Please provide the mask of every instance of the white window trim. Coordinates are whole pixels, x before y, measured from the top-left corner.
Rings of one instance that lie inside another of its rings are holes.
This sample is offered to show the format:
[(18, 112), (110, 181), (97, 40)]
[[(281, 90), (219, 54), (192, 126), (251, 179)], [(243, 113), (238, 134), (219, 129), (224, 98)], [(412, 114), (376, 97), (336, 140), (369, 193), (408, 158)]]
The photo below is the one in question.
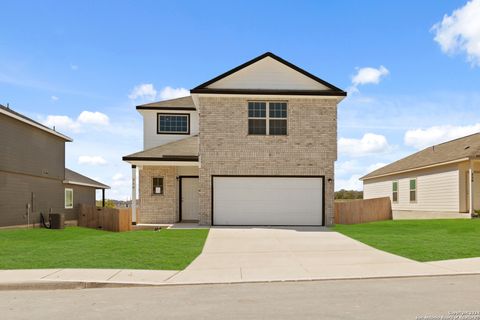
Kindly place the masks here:
[[(190, 133), (190, 114), (188, 113), (157, 113), (157, 134), (161, 134), (166, 135), (171, 134), (176, 135), (174, 134), (181, 135), (189, 135)], [(187, 130), (185, 131), (165, 131), (160, 130), (160, 119), (162, 116), (166, 116), (175, 117), (175, 116), (188, 118), (187, 119)]]
[[(409, 197), (410, 203), (416, 203), (417, 201), (417, 195), (418, 195), (417, 191), (418, 187), (417, 182), (418, 184), (417, 178), (412, 178), (410, 179), (409, 180)], [(415, 180), (415, 189), (411, 189), (410, 182), (413, 180)], [(411, 200), (411, 192), (414, 191), (415, 193), (415, 200)]]
[[(65, 188), (65, 192), (64, 194), (65, 198), (64, 199), (64, 203), (65, 209), (73, 209), (74, 199), (74, 193), (72, 188)], [(72, 200), (71, 206), (67, 206), (67, 202), (66, 204), (67, 198), (67, 192), (71, 191), (69, 192), (71, 192), (71, 196)]]
[[(265, 136), (287, 136), (288, 134), (288, 114), (289, 116), (288, 107), (288, 102), (286, 101), (261, 101), (256, 100), (252, 101), (248, 101), (247, 106), (247, 123), (249, 119), (256, 120), (265, 120), (266, 122), (266, 132)], [(248, 103), (251, 103), (249, 102), (265, 103), (266, 105), (266, 116), (264, 117), (252, 117), (248, 116)], [(285, 103), (287, 106), (287, 116), (284, 118), (270, 117), (270, 103)], [(286, 122), (286, 135), (270, 134), (270, 131), (269, 120), (285, 120)], [(257, 136), (263, 136), (263, 134), (252, 134), (248, 133), (248, 135)], [(248, 128), (247, 126), (247, 130), (248, 132)]]

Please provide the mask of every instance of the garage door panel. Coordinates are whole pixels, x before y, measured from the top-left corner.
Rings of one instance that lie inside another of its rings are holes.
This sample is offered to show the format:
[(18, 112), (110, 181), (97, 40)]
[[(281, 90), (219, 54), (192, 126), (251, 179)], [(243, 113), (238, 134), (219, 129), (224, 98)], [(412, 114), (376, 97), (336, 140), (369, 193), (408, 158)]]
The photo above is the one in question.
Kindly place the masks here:
[(322, 178), (256, 177), (214, 177), (214, 206), (213, 210), (214, 218), (214, 224), (219, 225), (322, 225), (323, 199), (323, 192), (322, 188), (323, 182)]

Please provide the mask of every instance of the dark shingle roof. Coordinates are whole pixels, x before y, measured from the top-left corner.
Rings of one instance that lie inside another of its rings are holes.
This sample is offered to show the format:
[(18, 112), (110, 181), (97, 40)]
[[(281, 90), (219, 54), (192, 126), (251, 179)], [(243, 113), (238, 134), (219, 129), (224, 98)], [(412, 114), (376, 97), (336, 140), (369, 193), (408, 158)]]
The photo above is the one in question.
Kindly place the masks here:
[(471, 135), (429, 147), (374, 171), (360, 178), (362, 180), (391, 174), (407, 170), (414, 170), (414, 169), (463, 159), (480, 157), (480, 133), (476, 133)]
[(65, 178), (64, 183), (67, 184), (82, 185), (87, 186), (94, 187), (98, 189), (109, 189), (111, 188), (107, 185), (103, 184), (78, 173), (67, 168), (65, 168)]

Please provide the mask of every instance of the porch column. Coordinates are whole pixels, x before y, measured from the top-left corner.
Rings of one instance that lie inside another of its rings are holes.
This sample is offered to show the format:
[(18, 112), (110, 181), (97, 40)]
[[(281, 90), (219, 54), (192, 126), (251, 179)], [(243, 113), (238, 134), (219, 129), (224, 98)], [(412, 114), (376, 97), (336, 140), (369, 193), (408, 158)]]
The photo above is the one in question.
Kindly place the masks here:
[(131, 205), (132, 213), (132, 224), (136, 225), (136, 211), (137, 205), (136, 201), (137, 193), (136, 180), (136, 176), (137, 172), (136, 165), (132, 165), (132, 201)]
[(105, 190), (103, 187), (102, 192), (102, 207), (105, 207)]
[(474, 173), (472, 161), (470, 161), (469, 174), (469, 212), (472, 216), (474, 213)]

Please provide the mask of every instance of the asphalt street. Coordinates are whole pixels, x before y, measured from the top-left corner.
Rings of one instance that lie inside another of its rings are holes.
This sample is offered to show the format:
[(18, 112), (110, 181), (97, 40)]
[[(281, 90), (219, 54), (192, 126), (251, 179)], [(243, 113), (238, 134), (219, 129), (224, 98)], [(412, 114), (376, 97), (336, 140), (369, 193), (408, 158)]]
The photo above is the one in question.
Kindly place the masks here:
[(419, 317), (447, 315), (451, 312), (471, 312), (480, 311), (480, 276), (446, 276), (440, 277), (319, 281), (258, 283), (120, 288), (40, 291), (0, 291), (0, 319), (180, 319), (415, 319)]

